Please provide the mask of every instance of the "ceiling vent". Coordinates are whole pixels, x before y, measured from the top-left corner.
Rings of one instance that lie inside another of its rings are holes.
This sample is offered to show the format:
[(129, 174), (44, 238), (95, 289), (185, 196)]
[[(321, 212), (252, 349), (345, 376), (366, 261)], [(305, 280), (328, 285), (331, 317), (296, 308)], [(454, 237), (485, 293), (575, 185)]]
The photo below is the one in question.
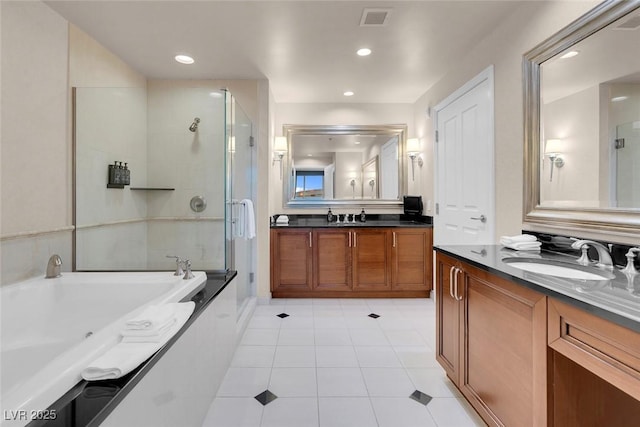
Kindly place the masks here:
[(619, 24), (615, 27), (615, 29), (622, 30), (634, 30), (639, 28), (640, 26), (640, 15), (636, 15), (629, 18)]
[(391, 12), (391, 9), (365, 8), (361, 17), (360, 26), (383, 26), (387, 25), (389, 16)]

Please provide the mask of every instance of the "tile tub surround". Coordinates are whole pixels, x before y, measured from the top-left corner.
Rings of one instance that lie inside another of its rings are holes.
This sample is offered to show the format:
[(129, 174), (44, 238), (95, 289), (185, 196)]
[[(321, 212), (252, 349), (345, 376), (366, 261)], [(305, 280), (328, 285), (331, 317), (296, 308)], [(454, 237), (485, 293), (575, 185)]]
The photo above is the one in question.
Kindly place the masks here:
[[(446, 376), (435, 360), (435, 303), (431, 299), (273, 299), (270, 304), (258, 305), (237, 350), (231, 365), (204, 422), (204, 427), (271, 426), (285, 427), (374, 426), (480, 426), (484, 425)], [(260, 403), (266, 396), (270, 396), (268, 404)], [(369, 317), (374, 312), (379, 318)], [(281, 313), (289, 315), (281, 319)]]

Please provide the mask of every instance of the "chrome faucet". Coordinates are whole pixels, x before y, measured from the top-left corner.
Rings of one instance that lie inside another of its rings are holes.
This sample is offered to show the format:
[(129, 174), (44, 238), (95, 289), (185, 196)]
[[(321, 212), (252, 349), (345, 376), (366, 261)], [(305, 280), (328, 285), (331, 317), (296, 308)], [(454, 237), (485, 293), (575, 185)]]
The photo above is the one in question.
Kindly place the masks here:
[(636, 268), (635, 267), (634, 262), (636, 255), (634, 254), (639, 253), (640, 253), (640, 247), (634, 247), (629, 249), (626, 255), (625, 255), (627, 259), (627, 263), (626, 267), (622, 270), (622, 272), (633, 276), (634, 275), (638, 274), (638, 272)]
[(184, 261), (185, 269), (185, 273), (183, 279), (186, 280), (194, 278), (194, 275), (192, 274), (191, 267), (191, 261), (187, 259), (187, 260)]
[(577, 240), (570, 246), (574, 249), (581, 249), (583, 252), (581, 258), (577, 261), (583, 265), (588, 265), (589, 260), (586, 254), (586, 248), (590, 246), (596, 249), (598, 254), (598, 261), (595, 266), (604, 269), (613, 269), (613, 262), (608, 248), (602, 244), (591, 240)]
[(176, 260), (176, 271), (174, 272), (174, 276), (180, 276), (184, 274), (183, 267), (182, 269), (183, 261), (180, 257), (167, 255), (166, 257), (169, 258), (175, 258)]
[(54, 254), (49, 258), (46, 270), (45, 278), (55, 278), (61, 276), (61, 271), (62, 261), (60, 255)]

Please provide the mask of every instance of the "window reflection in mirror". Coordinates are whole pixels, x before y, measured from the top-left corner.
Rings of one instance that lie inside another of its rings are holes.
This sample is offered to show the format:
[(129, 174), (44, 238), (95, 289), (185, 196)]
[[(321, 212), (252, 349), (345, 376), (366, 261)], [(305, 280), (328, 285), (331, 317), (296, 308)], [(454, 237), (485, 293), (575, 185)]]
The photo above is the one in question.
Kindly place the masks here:
[(284, 131), (289, 141), (289, 156), (285, 166), (284, 192), (285, 196), (284, 205), (299, 205), (306, 202), (317, 204), (336, 204), (354, 202), (380, 203), (385, 201), (398, 203), (403, 190), (404, 181), (402, 177), (403, 164), (401, 156), (407, 125), (355, 126), (317, 126), (285, 125)]

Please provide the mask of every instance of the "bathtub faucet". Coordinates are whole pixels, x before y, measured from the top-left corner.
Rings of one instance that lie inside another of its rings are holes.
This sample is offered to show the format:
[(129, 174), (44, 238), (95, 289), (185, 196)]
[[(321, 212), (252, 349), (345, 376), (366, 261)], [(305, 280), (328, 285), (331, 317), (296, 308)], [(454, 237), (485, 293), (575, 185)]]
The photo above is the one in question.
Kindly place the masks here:
[(165, 256), (168, 258), (172, 258), (176, 259), (176, 270), (174, 274), (174, 276), (182, 276), (184, 273), (182, 266), (183, 268), (183, 261), (180, 257), (176, 256), (169, 255)]
[(62, 261), (60, 255), (55, 254), (50, 257), (47, 265), (45, 278), (55, 278), (61, 276), (61, 269)]

